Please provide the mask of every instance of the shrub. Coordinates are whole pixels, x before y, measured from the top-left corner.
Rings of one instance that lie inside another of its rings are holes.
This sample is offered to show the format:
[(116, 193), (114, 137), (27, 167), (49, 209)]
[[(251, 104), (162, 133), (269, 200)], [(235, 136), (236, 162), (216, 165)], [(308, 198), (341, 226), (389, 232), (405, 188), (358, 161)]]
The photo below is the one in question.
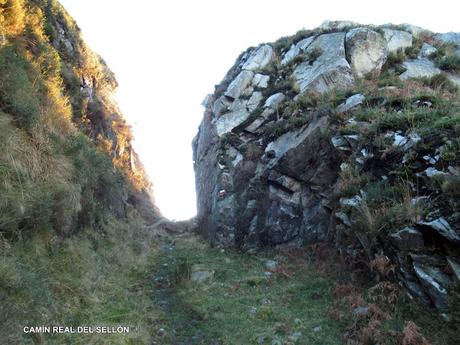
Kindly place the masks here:
[(442, 184), (442, 191), (448, 195), (452, 197), (460, 197), (460, 177), (458, 176), (447, 176), (449, 177), (445, 177), (444, 181)]
[(309, 65), (311, 65), (321, 56), (323, 52), (321, 48), (315, 48), (307, 54), (306, 59), (308, 61)]
[(421, 333), (420, 329), (414, 322), (410, 321), (408, 322), (407, 322), (403, 330), (403, 335), (402, 344), (405, 345), (431, 345), (431, 344)]
[(190, 280), (191, 270), (191, 264), (188, 258), (186, 257), (180, 257), (176, 259), (173, 272), (173, 281), (174, 285), (183, 285), (189, 281)]
[(317, 106), (318, 102), (318, 96), (311, 93), (305, 92), (298, 96), (296, 103), (301, 110), (307, 110), (316, 106)]
[(244, 155), (247, 160), (255, 161), (261, 157), (263, 153), (263, 150), (257, 144), (253, 143), (249, 143), (244, 149)]
[(404, 51), (405, 55), (409, 58), (411, 59), (415, 59), (419, 56), (418, 55), (420, 52), (423, 42), (420, 38), (415, 38), (411, 47), (406, 47)]
[(406, 59), (405, 51), (403, 49), (399, 49), (395, 52), (391, 52), (388, 56), (386, 61), (382, 68), (382, 71), (385, 72), (389, 70), (390, 68), (394, 68), (403, 63)]
[(444, 74), (438, 74), (430, 78), (422, 78), (421, 80), (423, 85), (427, 86), (435, 90), (441, 90), (446, 91), (452, 93), (458, 91), (458, 87)]
[(412, 202), (413, 197), (409, 184), (404, 184), (393, 186), (383, 183), (372, 184), (372, 188), (369, 183), (367, 191), (368, 195), (362, 199), (358, 211), (356, 211), (356, 226), (363, 232), (377, 235), (391, 231), (416, 222), (420, 220), (425, 211), (421, 206)]
[(286, 126), (285, 125), (285, 121), (280, 121), (276, 122), (273, 122), (266, 125), (264, 129), (264, 135), (266, 139), (270, 140), (274, 140), (281, 136), (282, 135), (287, 132)]
[(450, 56), (446, 56), (440, 61), (439, 66), (442, 69), (448, 71), (456, 72), (460, 72), (460, 56), (456, 55), (452, 55)]
[(277, 40), (274, 44), (274, 49), (280, 53), (289, 49), (292, 43), (292, 42), (291, 38), (287, 37), (281, 37), (281, 38)]
[(288, 120), (288, 124), (289, 128), (293, 129), (297, 129), (302, 127), (308, 123), (311, 117), (307, 114), (297, 114), (299, 115), (291, 116)]

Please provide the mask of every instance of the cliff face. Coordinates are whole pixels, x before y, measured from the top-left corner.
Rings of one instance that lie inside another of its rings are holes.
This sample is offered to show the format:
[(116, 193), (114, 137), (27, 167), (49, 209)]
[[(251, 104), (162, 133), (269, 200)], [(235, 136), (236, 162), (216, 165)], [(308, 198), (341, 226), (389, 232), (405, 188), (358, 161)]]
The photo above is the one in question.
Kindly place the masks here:
[(347, 258), (370, 269), (379, 260), (392, 269), (411, 294), (423, 302), (443, 309), (459, 275), (459, 187), (460, 175), (459, 136), (460, 124), (457, 86), (460, 82), (460, 33), (437, 34), (409, 25), (372, 27), (349, 22), (328, 22), (315, 30), (298, 32), (295, 36), (283, 38), (274, 43), (260, 45), (241, 54), (224, 79), (204, 101), (204, 117), (193, 143), (198, 201), (198, 227), (213, 245), (244, 247), (290, 244), (301, 245), (331, 240)]
[(0, 156), (3, 176), (0, 230), (6, 235), (38, 228), (49, 228), (50, 223), (58, 233), (68, 234), (83, 228), (100, 224), (107, 214), (125, 218), (130, 209), (134, 209), (151, 222), (160, 215), (154, 204), (148, 179), (131, 143), (132, 139), (131, 131), (112, 97), (117, 84), (113, 74), (102, 59), (88, 48), (83, 41), (78, 26), (56, 0), (5, 0), (0, 3), (0, 111), (2, 130), (2, 144), (7, 148)]

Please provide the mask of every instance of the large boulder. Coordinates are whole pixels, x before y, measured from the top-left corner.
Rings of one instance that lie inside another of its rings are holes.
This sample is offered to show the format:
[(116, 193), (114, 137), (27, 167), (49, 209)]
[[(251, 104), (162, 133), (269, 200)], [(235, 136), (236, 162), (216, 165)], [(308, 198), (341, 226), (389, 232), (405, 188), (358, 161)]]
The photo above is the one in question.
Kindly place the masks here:
[(254, 50), (249, 54), (246, 61), (242, 64), (242, 69), (247, 70), (253, 71), (264, 68), (270, 63), (272, 59), (274, 54), (273, 49), (270, 45), (265, 44)]
[(434, 35), (434, 38), (444, 43), (452, 43), (456, 44), (460, 46), (460, 33), (456, 32), (446, 32), (448, 33), (443, 33)]
[(216, 128), (218, 136), (222, 136), (227, 133), (231, 131), (238, 126), (248, 119), (250, 113), (246, 107), (246, 103), (242, 102), (235, 102), (233, 110), (229, 112), (224, 114), (217, 119), (215, 123)]
[(236, 99), (240, 97), (243, 92), (251, 83), (254, 77), (254, 73), (250, 71), (243, 70), (238, 75), (230, 84), (227, 89), (227, 90), (224, 95), (232, 99)]
[(305, 51), (314, 40), (316, 36), (311, 36), (300, 41), (296, 44), (293, 44), (290, 48), (284, 55), (282, 61), (281, 60), (282, 65), (286, 65), (292, 61)]
[(430, 60), (426, 58), (420, 58), (416, 59), (410, 60), (404, 62), (403, 67), (407, 70), (400, 75), (400, 79), (405, 80), (412, 78), (431, 77), (441, 73), (441, 70)]
[(369, 73), (374, 72), (380, 73), (381, 68), (386, 60), (388, 52), (387, 47), (387, 43), (381, 34), (367, 28), (356, 28), (349, 31), (346, 35), (346, 46), (347, 58), (350, 64), (354, 74), (358, 77), (362, 77)]
[(385, 28), (383, 31), (385, 40), (386, 38), (388, 50), (390, 53), (398, 51), (400, 49), (411, 47), (413, 43), (413, 37), (411, 33), (404, 31)]
[(323, 93), (333, 88), (344, 88), (353, 84), (354, 80), (350, 66), (345, 55), (345, 33), (341, 32), (337, 33), (325, 34), (319, 36), (310, 44), (306, 50), (306, 54), (316, 54), (319, 56), (313, 61), (306, 61), (297, 66), (294, 71), (293, 75), (299, 86), (301, 92), (308, 90)]

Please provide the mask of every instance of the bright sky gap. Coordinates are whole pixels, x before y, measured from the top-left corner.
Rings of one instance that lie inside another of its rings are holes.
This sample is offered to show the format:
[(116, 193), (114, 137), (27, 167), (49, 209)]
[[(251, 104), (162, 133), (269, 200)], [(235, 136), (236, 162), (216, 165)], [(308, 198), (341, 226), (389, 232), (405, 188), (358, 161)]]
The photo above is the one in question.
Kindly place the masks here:
[(315, 28), (325, 20), (350, 20), (366, 24), (409, 23), (429, 29), (435, 32), (460, 31), (458, 16), (460, 5), (458, 1), (438, 1), (435, 7), (432, 1), (401, 1), (389, 0), (384, 2), (360, 1), (318, 1), (312, 2), (292, 0), (279, 1), (255, 0), (251, 1), (235, 0), (229, 2), (205, 0), (188, 1), (182, 0), (157, 1), (141, 0), (124, 1), (118, 0), (59, 0), (77, 21), (91, 48), (102, 56), (116, 75), (120, 86), (117, 96), (121, 107), (129, 123), (133, 125), (136, 148), (154, 184), (154, 190), (157, 203), (165, 216), (177, 220), (191, 218), (196, 212), (191, 142), (201, 120), (203, 110), (200, 104), (206, 95), (212, 92), (215, 84), (220, 82), (241, 51), (264, 42), (272, 42), (283, 36), (292, 35), (302, 28)]

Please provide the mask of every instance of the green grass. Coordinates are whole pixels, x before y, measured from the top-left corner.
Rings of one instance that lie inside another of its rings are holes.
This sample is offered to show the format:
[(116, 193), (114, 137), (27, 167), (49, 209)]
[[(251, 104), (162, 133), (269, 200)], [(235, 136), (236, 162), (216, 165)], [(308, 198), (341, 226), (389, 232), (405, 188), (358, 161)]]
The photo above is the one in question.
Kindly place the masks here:
[(40, 100), (40, 95), (37, 88), (34, 84), (34, 79), (30, 76), (31, 69), (27, 61), (22, 57), (18, 47), (14, 46), (7, 46), (0, 49), (0, 108), (13, 114), (21, 125), (30, 130), (32, 126), (39, 118), (41, 105)]
[[(163, 256), (160, 265), (168, 264), (168, 268), (163, 274), (175, 275), (178, 265), (182, 267), (185, 259), (191, 266), (198, 264), (216, 272), (213, 280), (201, 285), (189, 281), (176, 285), (172, 298), (173, 309), (169, 314), (169, 331), (161, 343), (164, 344), (175, 341), (184, 341), (198, 335), (202, 338), (201, 344), (210, 344), (214, 341), (220, 340), (222, 344), (271, 344), (275, 341), (279, 341), (283, 344), (341, 344), (340, 335), (340, 324), (329, 317), (328, 313), (333, 301), (332, 293), (333, 283), (326, 274), (321, 274), (305, 267), (295, 265), (286, 258), (280, 260), (282, 269), (289, 273), (289, 277), (274, 273), (270, 278), (264, 277), (265, 267), (265, 258), (270, 258), (274, 252), (262, 252), (256, 255), (210, 248), (196, 239), (180, 243), (168, 256)], [(292, 339), (296, 332), (302, 333), (295, 343)], [(177, 336), (172, 337), (171, 328), (176, 328)], [(316, 332), (313, 329), (321, 325), (321, 330)]]
[[(0, 300), (2, 313), (0, 313), (0, 344), (19, 344), (149, 344), (150, 334), (157, 316), (151, 297), (153, 287), (150, 279), (157, 251), (147, 230), (142, 230), (141, 223), (129, 223), (112, 220), (107, 223), (102, 232), (86, 231), (65, 240), (60, 240), (50, 235), (33, 236), (26, 240), (9, 243), (0, 237)], [(22, 328), (28, 325), (45, 325), (80, 326), (115, 325), (130, 326), (131, 332), (126, 335), (42, 335), (33, 341), (31, 336), (23, 334)]]

